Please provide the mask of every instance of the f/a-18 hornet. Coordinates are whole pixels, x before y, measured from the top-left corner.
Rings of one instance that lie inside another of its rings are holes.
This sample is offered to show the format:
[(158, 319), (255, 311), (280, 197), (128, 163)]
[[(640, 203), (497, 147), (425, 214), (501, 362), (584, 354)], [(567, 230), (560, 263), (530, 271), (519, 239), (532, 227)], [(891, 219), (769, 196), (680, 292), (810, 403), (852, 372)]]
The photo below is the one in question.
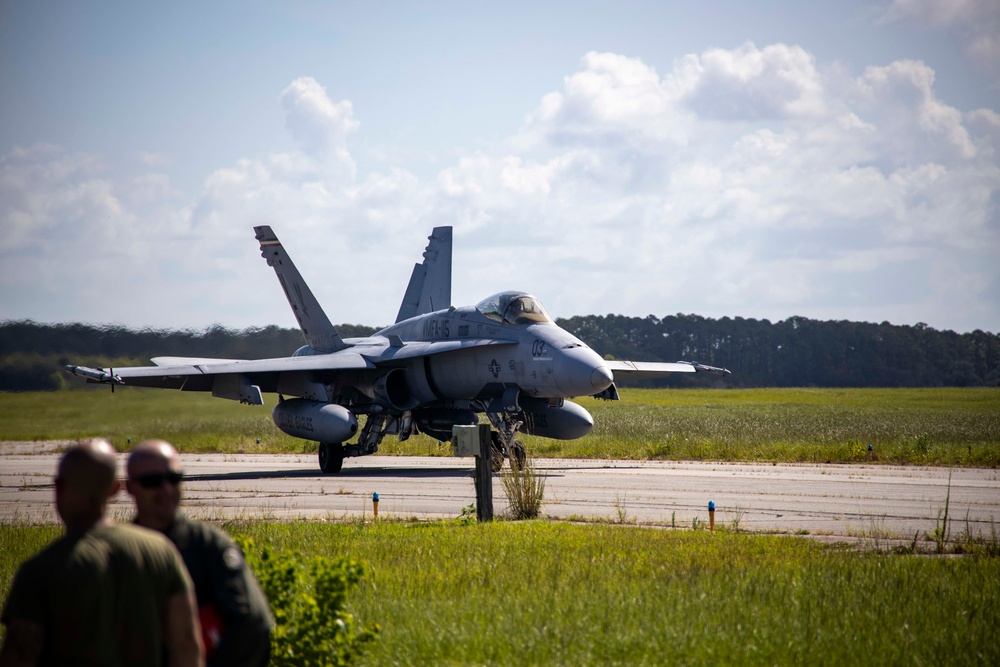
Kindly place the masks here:
[[(405, 440), (418, 431), (441, 441), (451, 441), (453, 426), (476, 424), (484, 413), (492, 425), (493, 468), (498, 471), (506, 456), (521, 464), (526, 453), (517, 432), (558, 439), (574, 439), (587, 435), (593, 427), (593, 418), (583, 407), (567, 399), (584, 395), (617, 401), (616, 379), (642, 379), (674, 373), (705, 372), (726, 375), (728, 370), (685, 361), (675, 363), (607, 361), (574, 336), (555, 324), (536, 297), (524, 292), (506, 291), (487, 297), (474, 306), (451, 306), (452, 227), (435, 227), (420, 263), (415, 265), (395, 322), (368, 338), (341, 338), (269, 226), (254, 227), (262, 255), (275, 271), (307, 342), (290, 357), (254, 360), (175, 357), (153, 357), (154, 366), (98, 369), (69, 365), (66, 370), (98, 383), (212, 392), (214, 396), (262, 406), (264, 391), (280, 395), (271, 417), (278, 429), (292, 436), (319, 442), (319, 466), (324, 473), (340, 473), (345, 458), (374, 454), (386, 434)], [(359, 415), (366, 418), (359, 432)]]

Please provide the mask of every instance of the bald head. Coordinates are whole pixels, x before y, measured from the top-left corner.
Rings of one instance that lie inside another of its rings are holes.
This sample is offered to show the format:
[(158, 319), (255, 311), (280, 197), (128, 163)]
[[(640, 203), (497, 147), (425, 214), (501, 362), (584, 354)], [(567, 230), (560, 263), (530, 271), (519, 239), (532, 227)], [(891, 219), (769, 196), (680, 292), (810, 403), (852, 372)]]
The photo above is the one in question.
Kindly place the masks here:
[(135, 447), (129, 455), (127, 465), (127, 471), (130, 478), (135, 478), (137, 471), (151, 467), (157, 467), (164, 466), (166, 470), (180, 471), (180, 457), (175, 448), (168, 441), (157, 439), (143, 441)]
[(108, 499), (116, 493), (120, 485), (116, 478), (116, 452), (112, 445), (102, 437), (82, 441), (70, 447), (61, 458), (57, 468), (56, 489), (56, 503), (59, 514), (69, 528), (87, 528), (103, 518)]
[(163, 440), (148, 440), (142, 442), (130, 453), (127, 464), (128, 479), (125, 486), (136, 502), (136, 522), (145, 527), (165, 532), (173, 522), (178, 508), (181, 496), (180, 488), (181, 464), (179, 455), (171, 444)]

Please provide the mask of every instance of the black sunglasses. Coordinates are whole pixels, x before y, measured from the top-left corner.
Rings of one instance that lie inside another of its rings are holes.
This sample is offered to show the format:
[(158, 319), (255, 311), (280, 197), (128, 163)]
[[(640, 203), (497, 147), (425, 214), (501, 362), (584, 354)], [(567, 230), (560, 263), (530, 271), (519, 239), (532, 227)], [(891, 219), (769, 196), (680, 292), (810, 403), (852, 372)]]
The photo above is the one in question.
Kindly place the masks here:
[(175, 487), (180, 483), (183, 477), (183, 473), (171, 471), (164, 473), (152, 473), (139, 476), (134, 479), (141, 487), (148, 489), (159, 488), (164, 482), (168, 482)]

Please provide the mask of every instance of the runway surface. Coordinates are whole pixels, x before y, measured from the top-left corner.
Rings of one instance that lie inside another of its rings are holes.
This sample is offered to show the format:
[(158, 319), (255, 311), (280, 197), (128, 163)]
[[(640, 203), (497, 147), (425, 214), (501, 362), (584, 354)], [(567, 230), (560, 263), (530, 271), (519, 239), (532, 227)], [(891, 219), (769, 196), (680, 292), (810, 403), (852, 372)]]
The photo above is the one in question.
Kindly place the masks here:
[[(993, 469), (908, 467), (876, 465), (792, 465), (537, 459), (534, 466), (545, 479), (543, 514), (553, 518), (685, 526), (695, 520), (708, 522), (708, 501), (715, 501), (717, 523), (754, 531), (817, 535), (909, 539), (932, 532), (943, 514), (947, 501), (952, 534), (968, 529), (988, 536), (1000, 516), (1000, 473)], [(321, 475), (314, 455), (275, 455), (185, 455), (184, 507), (190, 516), (209, 519), (248, 518), (292, 519), (305, 517), (338, 520), (372, 516), (372, 492), (380, 494), (379, 517), (428, 519), (453, 518), (475, 502), (474, 460), (450, 457), (366, 457), (347, 460), (340, 475)], [(52, 479), (57, 459), (51, 444), (0, 443), (0, 521), (55, 522)], [(131, 500), (123, 491), (112, 503), (112, 515), (124, 520), (131, 515)], [(499, 476), (493, 476), (494, 510), (499, 517), (508, 509)], [(120, 472), (124, 472), (124, 454), (120, 460)]]

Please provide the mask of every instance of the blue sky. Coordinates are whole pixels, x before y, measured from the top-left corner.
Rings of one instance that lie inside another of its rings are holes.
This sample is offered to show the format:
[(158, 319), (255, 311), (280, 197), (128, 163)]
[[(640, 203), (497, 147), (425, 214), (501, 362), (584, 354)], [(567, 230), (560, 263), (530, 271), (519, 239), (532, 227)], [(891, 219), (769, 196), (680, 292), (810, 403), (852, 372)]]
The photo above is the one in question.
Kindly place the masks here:
[(118, 323), (140, 327), (295, 326), (277, 282), (258, 254), (251, 226), (269, 223), (284, 242), (334, 322), (391, 323), (411, 269), (433, 225), (454, 225), (456, 306), (511, 287), (535, 293), (554, 316), (613, 313), (783, 319), (789, 316), (930, 325), (939, 329), (1000, 331), (1000, 4), (982, 1), (608, 3), (0, 2), (0, 319)]

